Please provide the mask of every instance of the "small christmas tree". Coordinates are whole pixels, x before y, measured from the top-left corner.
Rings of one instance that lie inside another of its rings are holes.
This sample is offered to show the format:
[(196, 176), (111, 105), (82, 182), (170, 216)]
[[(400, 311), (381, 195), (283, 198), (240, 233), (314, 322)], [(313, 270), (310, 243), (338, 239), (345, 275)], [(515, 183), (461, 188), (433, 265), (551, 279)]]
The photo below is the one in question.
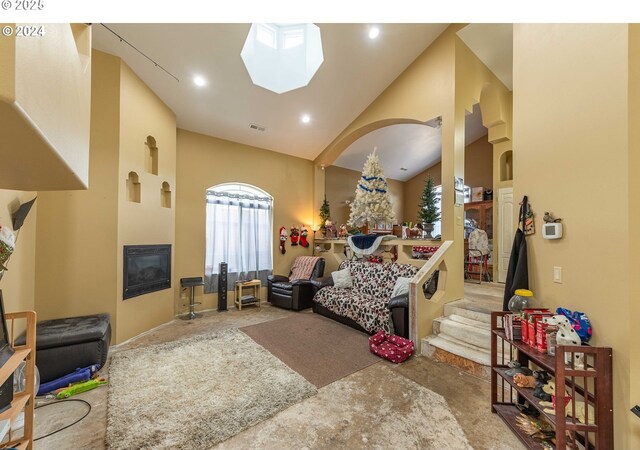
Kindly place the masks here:
[(324, 232), (325, 228), (325, 224), (326, 222), (330, 217), (330, 208), (329, 203), (326, 198), (326, 195), (320, 209), (319, 216), (321, 220), (320, 229)]
[(440, 220), (440, 213), (438, 208), (436, 205), (436, 195), (434, 183), (430, 174), (429, 176), (422, 194), (420, 208), (418, 214), (419, 218), (423, 223), (432, 224)]
[(395, 218), (392, 208), (391, 199), (385, 177), (375, 150), (368, 157), (365, 163), (361, 177), (357, 184), (355, 198), (351, 206), (351, 211), (348, 223), (353, 226), (359, 227), (368, 224), (378, 223), (382, 222), (387, 223), (393, 222)]

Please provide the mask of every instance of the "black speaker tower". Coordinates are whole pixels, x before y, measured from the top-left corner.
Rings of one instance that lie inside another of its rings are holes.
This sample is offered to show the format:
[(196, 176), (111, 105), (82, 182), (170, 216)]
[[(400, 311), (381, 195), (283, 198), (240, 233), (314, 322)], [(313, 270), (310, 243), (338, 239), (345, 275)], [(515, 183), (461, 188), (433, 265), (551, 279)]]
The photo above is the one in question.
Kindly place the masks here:
[(227, 311), (227, 274), (228, 266), (226, 262), (221, 262), (220, 267), (218, 281), (218, 311)]

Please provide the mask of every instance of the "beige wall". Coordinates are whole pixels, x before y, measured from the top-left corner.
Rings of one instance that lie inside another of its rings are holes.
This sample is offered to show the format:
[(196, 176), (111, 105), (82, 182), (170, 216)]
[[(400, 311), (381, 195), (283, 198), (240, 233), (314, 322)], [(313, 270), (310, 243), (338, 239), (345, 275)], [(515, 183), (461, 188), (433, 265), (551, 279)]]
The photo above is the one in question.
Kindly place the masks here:
[(0, 135), (4, 136), (0, 143), (0, 157), (3, 162), (0, 168), (0, 187), (28, 190), (85, 189), (88, 179), (89, 137), (91, 74), (91, 27), (84, 24), (45, 24), (45, 35), (32, 39), (13, 36), (0, 38)]
[[(488, 141), (486, 135), (465, 147), (465, 174), (464, 179), (466, 184), (473, 187), (480, 186), (491, 189), (493, 185), (493, 147)], [(403, 191), (405, 216), (404, 221), (418, 222), (418, 211), (426, 181), (429, 175), (433, 178), (435, 186), (441, 184), (442, 173), (441, 175), (442, 166), (440, 162), (428, 168), (419, 174), (405, 182)]]
[(429, 175), (431, 175), (435, 185), (441, 184), (442, 175), (441, 172), (441, 163), (438, 162), (404, 183), (404, 190), (403, 194), (404, 198), (404, 209), (405, 213), (404, 222), (418, 222), (418, 211), (426, 181)]
[[(344, 202), (347, 200), (353, 201), (355, 195), (356, 185), (362, 174), (361, 172), (335, 166), (331, 166), (325, 169), (326, 197), (330, 204), (331, 217), (338, 227), (342, 224), (346, 224), (350, 214), (350, 206)], [(388, 186), (394, 213), (396, 218), (396, 223), (400, 223), (403, 219), (404, 215), (404, 200), (403, 195), (404, 183), (400, 181), (391, 179), (387, 179)], [(319, 223), (320, 219), (318, 215), (319, 207), (314, 220)]]
[[(0, 280), (0, 289), (2, 290), (5, 309), (6, 312), (22, 311), (35, 309), (35, 302), (34, 297), (36, 235), (37, 201), (36, 201), (18, 234), (16, 246), (14, 251), (6, 265), (7, 269)], [(12, 229), (12, 215), (22, 203), (29, 201), (35, 197), (36, 193), (18, 191), (0, 190), (0, 225)]]
[[(640, 25), (632, 23), (629, 27), (629, 98), (628, 102), (629, 110), (629, 160), (627, 166), (629, 181), (628, 197), (629, 225), (629, 248), (634, 250), (629, 252), (630, 258), (628, 274), (630, 280), (634, 280), (640, 272), (640, 246), (640, 234), (636, 231), (637, 225), (640, 221), (640, 210), (637, 206), (640, 189), (640, 179), (637, 175), (637, 169), (640, 165), (640, 129), (637, 125), (640, 121)], [(640, 339), (630, 339), (630, 396), (629, 405), (640, 404)], [(632, 283), (630, 293), (630, 313), (628, 317), (629, 330), (634, 330), (640, 317), (640, 302), (636, 299), (640, 298), (640, 289), (637, 283)], [(640, 448), (640, 421), (629, 413), (627, 413), (631, 422), (630, 445), (636, 448)]]
[(482, 187), (486, 189), (493, 189), (493, 145), (488, 142), (486, 134), (465, 147), (465, 172), (464, 180), (465, 184), (471, 187)]
[[(514, 143), (514, 194), (517, 199), (527, 194), (536, 215), (536, 227), (540, 229), (544, 212), (549, 211), (563, 219), (564, 235), (561, 240), (543, 240), (540, 231), (528, 238), (530, 285), (537, 298), (549, 307), (563, 306), (586, 312), (591, 319), (594, 333), (591, 344), (613, 347), (614, 420), (616, 448), (625, 449), (640, 448), (637, 421), (628, 409), (640, 398), (630, 399), (632, 379), (637, 390), (638, 370), (631, 371), (630, 348), (637, 322), (637, 298), (629, 292), (637, 272), (631, 273), (626, 267), (631, 251), (637, 254), (638, 248), (630, 248), (630, 236), (637, 234), (637, 224), (630, 221), (630, 210), (637, 207), (637, 191), (631, 193), (630, 176), (636, 177), (629, 160), (637, 162), (637, 152), (629, 152), (629, 125), (638, 115), (628, 116), (629, 101), (628, 26), (623, 24), (609, 25), (540, 25), (514, 25)], [(553, 283), (553, 266), (563, 267), (563, 283)], [(606, 245), (595, 245), (602, 237), (606, 237)], [(630, 85), (637, 89), (637, 78)], [(600, 126), (604, 116), (607, 126)]]
[(84, 191), (52, 192), (39, 192), (39, 205), (36, 259), (36, 309), (39, 319), (49, 319), (107, 312), (110, 314), (114, 333), (117, 328), (116, 303), (117, 212), (119, 127), (120, 107), (119, 95), (120, 85), (120, 59), (95, 50), (93, 54), (91, 129), (89, 180), (89, 189)]
[[(122, 62), (120, 76), (120, 128), (118, 180), (118, 240), (116, 249), (117, 259), (117, 318), (118, 322), (117, 341), (121, 342), (158, 325), (168, 322), (173, 318), (173, 289), (165, 289), (122, 301), (123, 274), (123, 246), (131, 244), (174, 244), (175, 234), (175, 200), (170, 208), (161, 207), (161, 190), (163, 182), (168, 182), (172, 192), (176, 192), (176, 116), (137, 76), (127, 65)], [(148, 135), (155, 137), (158, 150), (158, 176), (146, 171), (145, 159), (148, 148), (145, 144)], [(140, 203), (130, 202), (127, 198), (126, 180), (131, 170), (139, 175), (141, 198)]]
[[(203, 276), (205, 255), (205, 192), (207, 188), (221, 183), (238, 182), (254, 185), (274, 196), (273, 250), (274, 273), (287, 275), (296, 256), (310, 255), (312, 247), (304, 249), (300, 246), (292, 247), (288, 239), (285, 256), (278, 251), (278, 232), (282, 225), (288, 229), (293, 225), (311, 224), (318, 221), (316, 208), (312, 208), (314, 187), (313, 178), (314, 167), (311, 161), (179, 129), (177, 136), (177, 182), (180, 187), (176, 194), (176, 252), (174, 281), (184, 277)], [(203, 301), (203, 308), (217, 308), (217, 294), (208, 294), (196, 301)], [(179, 295), (179, 286), (176, 281), (176, 312), (184, 311)], [(228, 303), (231, 307), (233, 297), (229, 296)], [(203, 292), (197, 288), (198, 297)]]
[[(174, 244), (175, 208), (162, 208), (160, 202), (161, 183), (167, 181), (175, 193), (176, 124), (174, 115), (136, 75), (118, 58), (95, 50), (93, 58), (90, 177), (89, 189), (85, 191), (53, 192), (40, 192), (38, 222), (36, 270), (36, 309), (41, 319), (45, 319), (106, 312), (111, 315), (114, 342), (118, 343), (169, 320), (173, 317), (173, 289), (168, 289), (122, 301), (122, 253), (124, 244)], [(159, 149), (159, 175), (145, 173), (145, 142), (148, 135), (155, 136)], [(126, 180), (129, 171), (137, 171), (141, 182), (141, 203), (131, 203), (126, 200)]]

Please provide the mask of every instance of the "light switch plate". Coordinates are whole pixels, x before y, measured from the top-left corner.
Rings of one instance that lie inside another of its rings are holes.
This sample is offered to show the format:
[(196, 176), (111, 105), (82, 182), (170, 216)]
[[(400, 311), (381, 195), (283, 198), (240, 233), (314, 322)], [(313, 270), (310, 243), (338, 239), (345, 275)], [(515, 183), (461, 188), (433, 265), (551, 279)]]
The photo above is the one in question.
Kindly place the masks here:
[(553, 276), (553, 281), (557, 283), (562, 283), (562, 267), (556, 266), (554, 266), (553, 271), (554, 269)]

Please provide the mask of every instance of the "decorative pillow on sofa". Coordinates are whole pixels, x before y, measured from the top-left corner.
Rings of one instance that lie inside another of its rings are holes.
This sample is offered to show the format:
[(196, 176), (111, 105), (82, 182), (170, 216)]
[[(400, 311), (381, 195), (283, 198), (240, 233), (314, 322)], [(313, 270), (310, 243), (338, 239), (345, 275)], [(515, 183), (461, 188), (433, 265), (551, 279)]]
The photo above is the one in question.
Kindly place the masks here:
[(352, 288), (353, 282), (349, 267), (341, 270), (335, 271), (331, 273), (332, 279), (333, 279), (334, 287), (339, 288)]
[(405, 277), (398, 277), (394, 286), (392, 293), (391, 298), (401, 295), (409, 293), (409, 287), (411, 278)]

